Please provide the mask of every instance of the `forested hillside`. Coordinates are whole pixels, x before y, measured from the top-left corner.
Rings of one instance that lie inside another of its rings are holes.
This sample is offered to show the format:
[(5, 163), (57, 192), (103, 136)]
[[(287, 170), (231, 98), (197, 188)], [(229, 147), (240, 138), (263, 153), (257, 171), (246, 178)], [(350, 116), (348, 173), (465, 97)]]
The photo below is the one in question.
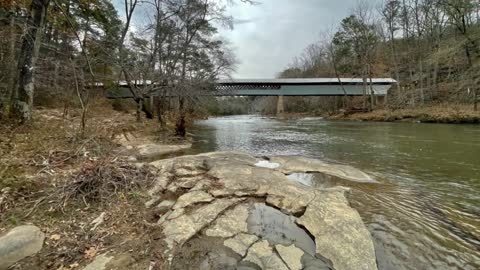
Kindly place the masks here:
[[(166, 111), (176, 111), (177, 133), (183, 136), (186, 116), (201, 104), (206, 104), (207, 110), (219, 110), (210, 106), (218, 101), (199, 102), (198, 93), (209, 88), (217, 78), (231, 74), (235, 67), (235, 57), (226, 44), (217, 34), (217, 26), (232, 26), (234, 19), (226, 15), (225, 6), (216, 1), (165, 1), (161, 0), (113, 2), (105, 0), (83, 1), (57, 0), (40, 0), (28, 1), (2, 0), (0, 14), (0, 117), (27, 123), (32, 117), (32, 105), (82, 109), (82, 130), (88, 122), (88, 110), (91, 100), (104, 95), (106, 91), (119, 81), (126, 82), (137, 107), (137, 120), (141, 120), (142, 110), (149, 118), (155, 114), (161, 126), (165, 125)], [(391, 110), (422, 107), (442, 103), (477, 109), (479, 80), (480, 4), (473, 0), (385, 0), (381, 4), (362, 0), (352, 9), (352, 13), (329, 31), (323, 31), (318, 42), (308, 46), (279, 76), (284, 78), (307, 77), (355, 77), (364, 79), (365, 97), (352, 99), (347, 97), (301, 98), (288, 98), (286, 104), (287, 111), (296, 112), (336, 114), (340, 109), (361, 108), (366, 111), (385, 107)], [(376, 101), (368, 85), (371, 77), (392, 77), (399, 82), (391, 91), (385, 104)], [(154, 91), (165, 92), (172, 88), (180, 97), (177, 105), (172, 107), (165, 95), (154, 103), (144, 100)], [(257, 98), (252, 107), (234, 111), (269, 113), (274, 106), (272, 99)]]
[[(376, 108), (375, 100), (368, 98), (371, 93), (368, 87), (369, 77), (391, 77), (399, 82), (389, 93), (387, 104), (389, 109), (415, 108), (440, 103), (467, 105), (477, 111), (480, 71), (480, 4), (474, 0), (386, 0), (379, 7), (369, 1), (358, 4), (352, 11), (352, 15), (343, 19), (338, 28), (322, 34), (319, 42), (309, 45), (302, 54), (295, 58), (289, 68), (280, 73), (281, 78), (310, 77), (350, 77), (363, 78), (365, 83), (365, 97), (361, 100), (352, 101), (347, 98), (342, 99), (326, 98), (320, 99), (317, 107), (328, 104), (333, 107), (335, 102), (345, 106), (357, 106), (369, 109)], [(298, 99), (291, 99), (291, 103), (298, 103)]]

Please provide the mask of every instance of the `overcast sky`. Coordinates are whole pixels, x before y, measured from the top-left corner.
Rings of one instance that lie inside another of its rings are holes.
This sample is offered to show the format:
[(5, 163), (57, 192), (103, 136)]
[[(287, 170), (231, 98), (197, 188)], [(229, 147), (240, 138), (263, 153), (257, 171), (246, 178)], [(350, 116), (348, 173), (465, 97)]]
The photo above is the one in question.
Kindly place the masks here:
[[(337, 27), (342, 19), (351, 14), (353, 8), (360, 0), (256, 0), (259, 5), (249, 5), (236, 0), (236, 4), (228, 6), (227, 15), (233, 16), (236, 22), (233, 30), (220, 28), (220, 36), (229, 41), (239, 63), (236, 72), (231, 75), (235, 78), (273, 78), (290, 64), (295, 56), (299, 55), (306, 46), (320, 39), (320, 33), (330, 30), (334, 27)], [(148, 12), (148, 6), (139, 6), (134, 16), (134, 21), (145, 23), (149, 20)], [(123, 0), (112, 0), (122, 18), (124, 17)], [(369, 4), (381, 0), (368, 0)], [(132, 26), (133, 32), (137, 28), (134, 22)]]
[(318, 40), (321, 32), (330, 29), (335, 26), (345, 17), (349, 15), (358, 0), (262, 0), (260, 5), (237, 4), (229, 8), (228, 13), (233, 16), (238, 22), (233, 30), (222, 29), (221, 34), (227, 38), (231, 43), (239, 63), (237, 70), (233, 78), (273, 78), (291, 63), (293, 58), (301, 53), (306, 46)]

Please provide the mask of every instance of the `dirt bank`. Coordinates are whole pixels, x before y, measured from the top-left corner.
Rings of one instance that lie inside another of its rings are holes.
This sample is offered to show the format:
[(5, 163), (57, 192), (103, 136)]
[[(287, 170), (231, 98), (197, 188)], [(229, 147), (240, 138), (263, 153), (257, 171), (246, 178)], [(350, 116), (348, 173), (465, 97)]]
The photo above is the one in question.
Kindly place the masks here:
[[(148, 198), (147, 191), (152, 182), (155, 171), (147, 166), (139, 167), (134, 162), (143, 142), (152, 145), (177, 145), (183, 142), (172, 136), (173, 132), (160, 130), (157, 122), (153, 120), (136, 123), (134, 114), (118, 112), (111, 109), (108, 104), (99, 104), (90, 109), (86, 130), (84, 134), (79, 131), (80, 121), (80, 111), (71, 110), (67, 116), (61, 110), (51, 109), (35, 110), (33, 124), (21, 127), (0, 122), (0, 236), (20, 225), (32, 224), (38, 226), (45, 235), (45, 241), (41, 250), (37, 255), (27, 258), (14, 265), (10, 269), (79, 269), (107, 251), (115, 249), (124, 266), (130, 269), (149, 269), (152, 260), (158, 264), (150, 269), (162, 269), (159, 262), (163, 262), (162, 243), (152, 240), (160, 237), (161, 231), (150, 223), (151, 214), (143, 205)], [(147, 256), (145, 249), (152, 250)], [(165, 147), (168, 152), (175, 150)], [(130, 249), (138, 252), (127, 253)], [(124, 269), (120, 267), (111, 266), (115, 269)]]
[(470, 106), (456, 105), (437, 105), (412, 109), (389, 110), (383, 109), (374, 110), (373, 112), (346, 114), (344, 113), (326, 117), (329, 119), (338, 120), (368, 121), (389, 122), (404, 121), (411, 122), (434, 123), (444, 123), (467, 124), (476, 124), (480, 123), (480, 111), (475, 112)]
[[(223, 152), (173, 158), (149, 162), (149, 158), (184, 149), (188, 143), (172, 147), (164, 142), (172, 144), (179, 141), (152, 136), (156, 129), (148, 123), (134, 124), (133, 115), (117, 113), (108, 116), (99, 114), (90, 120), (91, 128), (81, 137), (74, 131), (79, 122), (76, 116), (63, 117), (58, 111), (41, 111), (31, 127), (6, 134), (0, 144), (2, 152), (2, 180), (0, 187), (0, 236), (21, 225), (34, 224), (45, 237), (40, 251), (33, 256), (18, 260), (10, 269), (66, 269), (103, 270), (218, 269), (352, 269), (377, 269), (373, 242), (358, 212), (349, 206), (345, 188), (317, 187), (289, 177), (292, 173), (321, 173), (368, 185), (377, 184), (370, 176), (354, 168), (294, 157), (270, 157), (270, 161), (243, 153)], [(125, 123), (133, 123), (134, 128), (121, 128)], [(277, 229), (267, 230), (277, 223), (283, 225)]]

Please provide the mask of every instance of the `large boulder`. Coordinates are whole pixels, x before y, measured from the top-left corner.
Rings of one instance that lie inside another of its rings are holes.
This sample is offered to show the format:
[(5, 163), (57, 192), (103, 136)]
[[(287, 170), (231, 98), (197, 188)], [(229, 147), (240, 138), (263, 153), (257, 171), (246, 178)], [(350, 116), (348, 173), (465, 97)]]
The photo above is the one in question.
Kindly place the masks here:
[[(289, 157), (280, 157), (270, 158), (279, 166), (270, 166), (260, 159), (239, 152), (219, 152), (155, 161), (150, 164), (158, 169), (160, 175), (150, 194), (155, 201), (162, 196), (173, 201), (163, 210), (167, 211), (158, 222), (163, 231), (167, 248), (166, 255), (179, 265), (188, 265), (193, 269), (203, 269), (205, 265), (227, 265), (233, 269), (361, 269), (377, 270), (374, 248), (370, 235), (357, 211), (350, 207), (344, 193), (346, 188), (323, 189), (307, 186), (289, 179), (287, 175), (293, 172), (322, 172), (356, 181), (367, 182), (370, 178), (367, 174), (348, 166), (327, 164), (317, 160)], [(199, 259), (199, 251), (206, 256)], [(225, 254), (225, 256), (214, 256), (214, 254)]]
[(333, 264), (334, 269), (339, 270), (347, 270), (351, 269), (362, 270), (377, 269), (375, 252), (373, 243), (370, 234), (357, 211), (350, 207), (348, 202), (344, 194), (345, 189), (339, 188), (324, 190), (317, 190), (315, 199), (309, 204), (304, 215), (298, 219), (298, 223), (302, 225), (315, 237), (316, 247), (316, 252), (329, 259)]
[(0, 238), (0, 270), (6, 269), (10, 266), (26, 257), (33, 255), (40, 251), (43, 245), (45, 237), (44, 233), (36, 226), (29, 225), (25, 225), (14, 228), (5, 235)]

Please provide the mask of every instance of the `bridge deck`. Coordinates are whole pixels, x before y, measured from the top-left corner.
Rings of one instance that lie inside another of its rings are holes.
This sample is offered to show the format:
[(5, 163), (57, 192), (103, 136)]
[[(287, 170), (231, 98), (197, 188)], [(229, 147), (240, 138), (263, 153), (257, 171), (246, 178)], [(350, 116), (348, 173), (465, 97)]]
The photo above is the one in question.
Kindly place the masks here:
[[(362, 96), (364, 87), (362, 79), (354, 78), (342, 78), (340, 82), (337, 78), (318, 78), (314, 79), (260, 79), (220, 80), (215, 84), (214, 89), (199, 91), (199, 95), (212, 96), (340, 96), (344, 95), (353, 96)], [(369, 86), (371, 84), (375, 95), (383, 97), (396, 81), (388, 78), (376, 78), (368, 81)], [(132, 97), (128, 89), (126, 89), (126, 83), (119, 83), (118, 88), (108, 92), (107, 96), (110, 98), (130, 98)], [(179, 96), (174, 90), (168, 90), (166, 96)], [(159, 95), (160, 90), (152, 95), (154, 96)]]

